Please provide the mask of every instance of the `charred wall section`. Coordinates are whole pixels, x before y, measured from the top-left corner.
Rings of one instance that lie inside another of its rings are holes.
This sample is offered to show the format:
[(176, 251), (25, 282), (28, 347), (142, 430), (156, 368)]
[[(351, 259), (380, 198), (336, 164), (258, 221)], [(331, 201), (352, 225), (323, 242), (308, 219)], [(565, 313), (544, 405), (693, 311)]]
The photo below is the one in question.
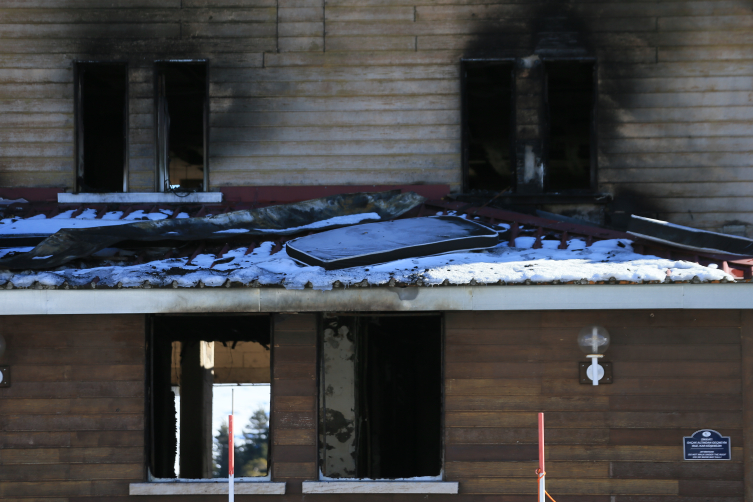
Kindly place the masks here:
[(209, 186), (338, 184), (447, 183), (455, 190), (461, 189), (460, 58), (467, 57), (528, 58), (594, 57), (598, 72), (597, 135), (598, 190), (616, 196), (607, 219), (618, 226), (633, 212), (703, 228), (751, 234), (751, 91), (752, 6), (750, 0), (621, 3), (608, 1), (496, 2), (372, 0), (253, 0), (241, 3), (228, 0), (86, 1), (57, 3), (8, 0), (0, 8), (0, 186), (74, 187), (72, 60), (110, 60), (129, 62), (129, 191), (154, 189), (154, 60), (201, 58), (209, 60), (210, 87)]

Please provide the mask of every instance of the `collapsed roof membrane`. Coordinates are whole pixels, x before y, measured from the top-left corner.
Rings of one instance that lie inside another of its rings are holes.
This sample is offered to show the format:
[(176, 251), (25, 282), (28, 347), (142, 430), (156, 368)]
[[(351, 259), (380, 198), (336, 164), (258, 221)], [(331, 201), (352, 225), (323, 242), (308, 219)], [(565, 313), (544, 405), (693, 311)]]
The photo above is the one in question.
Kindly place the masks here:
[[(392, 219), (400, 216), (423, 203), (426, 199), (413, 192), (401, 193), (397, 190), (377, 193), (362, 193), (335, 195), (307, 201), (255, 209), (236, 211), (205, 217), (146, 221), (115, 226), (72, 229), (62, 229), (46, 239), (29, 252), (0, 260), (0, 269), (42, 269), (56, 267), (76, 259), (85, 257), (123, 241), (164, 241), (229, 240), (251, 235), (291, 235), (301, 231), (301, 227), (340, 216), (370, 213), (376, 213), (380, 219)], [(342, 224), (330, 224), (316, 229), (323, 230), (335, 228)]]
[(307, 265), (316, 266), (329, 270), (369, 265), (408, 258), (435, 255), (456, 251), (495, 247), (499, 242), (498, 233), (480, 224), (455, 216), (435, 216), (383, 222), (362, 224), (328, 231), (296, 239), (286, 243), (287, 252), (290, 257)]
[(668, 222), (632, 215), (628, 228), (628, 234), (651, 241), (675, 246), (697, 252), (733, 254), (743, 256), (753, 256), (753, 240), (747, 238), (707, 231), (674, 224)]

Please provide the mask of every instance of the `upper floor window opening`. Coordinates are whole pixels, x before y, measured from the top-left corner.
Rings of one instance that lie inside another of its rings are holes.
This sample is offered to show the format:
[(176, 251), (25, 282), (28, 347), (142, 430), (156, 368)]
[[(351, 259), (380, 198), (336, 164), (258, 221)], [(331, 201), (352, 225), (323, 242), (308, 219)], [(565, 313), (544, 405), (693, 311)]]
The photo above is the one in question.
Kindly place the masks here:
[(513, 143), (513, 70), (514, 66), (512, 61), (469, 62), (464, 65), (465, 83), (464, 134), (464, 151), (466, 159), (465, 184), (467, 188), (499, 191), (513, 188), (515, 184), (515, 173)]
[(595, 151), (594, 147), (595, 125), (595, 78), (593, 61), (545, 61), (546, 79), (546, 92), (548, 119), (548, 139), (544, 186), (545, 191), (584, 190), (595, 188)]
[(156, 90), (157, 176), (156, 190), (185, 192), (206, 191), (208, 182), (207, 159), (207, 122), (208, 118), (207, 63), (203, 61), (189, 62), (156, 62)]
[(595, 64), (593, 60), (544, 60), (534, 56), (513, 61), (493, 60), (463, 62), (463, 159), (464, 189), (497, 192), (515, 192), (522, 195), (540, 195), (560, 193), (589, 193), (596, 189), (596, 95)]
[(75, 64), (75, 117), (76, 157), (76, 192), (127, 192), (127, 67), (126, 63), (108, 62), (80, 62)]

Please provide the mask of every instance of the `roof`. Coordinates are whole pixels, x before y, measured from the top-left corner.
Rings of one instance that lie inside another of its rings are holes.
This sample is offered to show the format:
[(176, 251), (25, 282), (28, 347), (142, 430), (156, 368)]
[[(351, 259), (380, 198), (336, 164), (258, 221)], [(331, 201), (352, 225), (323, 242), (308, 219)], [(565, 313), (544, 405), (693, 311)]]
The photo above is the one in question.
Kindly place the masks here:
[[(288, 256), (284, 245), (286, 241), (318, 230), (309, 226), (290, 229), (283, 235), (238, 237), (229, 231), (227, 241), (190, 240), (176, 245), (134, 243), (110, 247), (60, 266), (41, 270), (0, 271), (0, 287), (7, 289), (76, 289), (248, 287), (266, 287), (326, 290), (351, 287), (460, 286), (535, 284), (625, 284), (749, 282), (752, 261), (745, 257), (695, 252), (665, 244), (657, 244), (622, 232), (511, 212), (500, 209), (444, 200), (424, 202), (419, 208), (402, 216), (457, 215), (483, 224), (501, 233), (501, 244), (489, 249), (404, 259), (382, 264), (329, 271), (297, 262)], [(41, 223), (58, 225), (61, 221), (82, 226), (96, 225), (103, 221), (122, 221), (134, 214), (139, 218), (153, 220), (191, 216), (201, 218), (230, 210), (224, 206), (181, 207), (128, 208), (52, 207), (47, 214), (32, 207), (16, 206), (15, 217), (2, 220), (0, 236), (4, 225), (13, 225), (16, 232), (31, 234)], [(29, 251), (32, 243), (0, 249), (0, 257)], [(351, 215), (348, 224), (379, 219), (374, 213), (362, 213), (362, 218)], [(109, 215), (122, 217), (117, 220), (103, 220)], [(320, 226), (331, 228), (325, 220)]]

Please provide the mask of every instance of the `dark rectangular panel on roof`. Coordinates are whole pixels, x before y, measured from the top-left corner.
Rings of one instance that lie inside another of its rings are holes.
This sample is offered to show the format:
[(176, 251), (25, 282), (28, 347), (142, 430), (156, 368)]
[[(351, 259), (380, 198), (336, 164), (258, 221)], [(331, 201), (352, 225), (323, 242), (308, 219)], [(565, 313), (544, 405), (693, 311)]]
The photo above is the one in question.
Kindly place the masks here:
[(474, 222), (453, 216), (438, 216), (407, 219), (358, 225), (336, 229), (292, 240), (286, 244), (288, 255), (304, 264), (323, 267), (328, 270), (361, 266), (420, 256), (425, 256), (457, 251), (492, 247), (498, 244), (499, 240), (497, 232)]
[(678, 225), (658, 220), (632, 215), (628, 228), (628, 234), (655, 242), (671, 245), (698, 252), (727, 253), (744, 256), (753, 256), (753, 240), (747, 238), (707, 231)]

